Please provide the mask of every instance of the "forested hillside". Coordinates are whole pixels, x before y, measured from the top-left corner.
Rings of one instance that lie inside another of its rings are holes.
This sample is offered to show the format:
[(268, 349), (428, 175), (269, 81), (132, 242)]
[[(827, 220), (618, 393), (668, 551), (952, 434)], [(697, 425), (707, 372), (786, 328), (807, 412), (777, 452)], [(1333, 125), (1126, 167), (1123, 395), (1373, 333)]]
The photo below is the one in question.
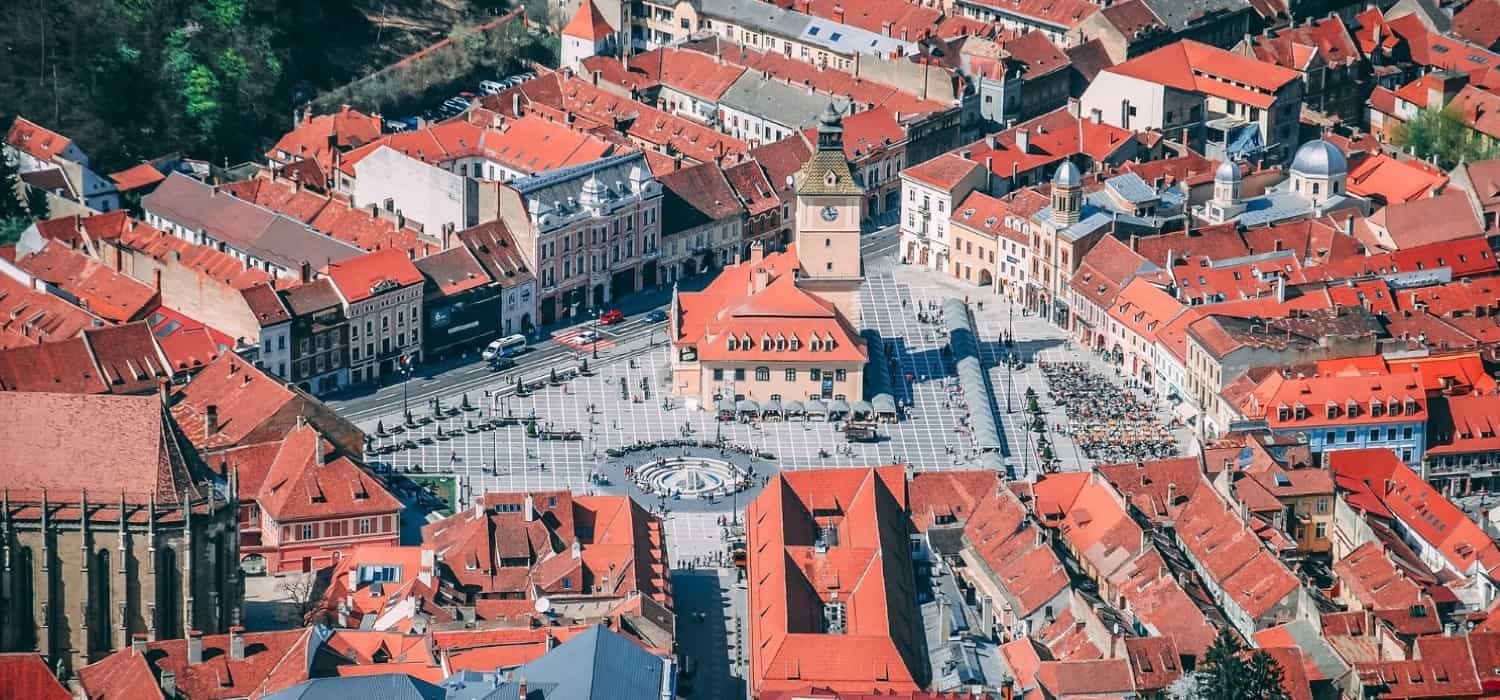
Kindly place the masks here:
[(23, 114), (80, 142), (103, 172), (175, 150), (220, 163), (259, 158), (268, 141), (289, 127), (293, 109), (326, 90), (363, 76), (505, 9), (505, 0), (66, 0), (13, 0), (0, 15), (0, 35), (6, 44), (0, 54), (0, 120)]

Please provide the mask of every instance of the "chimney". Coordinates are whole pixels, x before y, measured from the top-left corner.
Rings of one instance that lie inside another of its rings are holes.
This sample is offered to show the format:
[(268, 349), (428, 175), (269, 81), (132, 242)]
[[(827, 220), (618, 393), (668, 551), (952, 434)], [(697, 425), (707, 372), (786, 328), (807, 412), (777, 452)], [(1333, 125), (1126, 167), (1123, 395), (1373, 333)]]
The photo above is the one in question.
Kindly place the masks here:
[(187, 653), (189, 665), (197, 665), (202, 663), (202, 632), (197, 630), (189, 630), (188, 635)]
[(993, 182), (993, 157), (988, 155), (985, 159), (985, 189), (987, 194), (993, 194), (994, 189)]
[(892, 34), (893, 24), (890, 22), (883, 22), (881, 26), (881, 34), (889, 38)]
[(1015, 143), (1019, 151), (1023, 153), (1029, 153), (1029, 130), (1026, 128), (1021, 128), (1016, 131)]
[(765, 290), (769, 284), (769, 273), (764, 267), (756, 267), (753, 272), (753, 277), (751, 294), (757, 294)]
[(525, 522), (530, 522), (534, 520), (534, 500), (531, 494), (527, 494), (524, 499), (523, 508), (524, 518)]
[(519, 700), (527, 700), (528, 690), (527, 682), (525, 676), (519, 674), (516, 676), (517, 696)]
[(511, 107), (512, 105), (512, 116), (519, 117), (521, 116), (521, 93), (517, 91), (512, 94)]
[(599, 85), (601, 77), (602, 71), (598, 70), (593, 70), (591, 76), (592, 84), (596, 86)]
[(312, 277), (312, 271), (310, 262), (303, 260), (300, 265), (299, 275), (301, 283), (305, 284), (310, 282)]
[(1165, 505), (1169, 507), (1175, 502), (1177, 488), (1175, 482), (1170, 482), (1167, 487), (1167, 496), (1166, 494), (1167, 501)]
[(213, 436), (217, 433), (219, 426), (217, 405), (211, 404), (206, 407), (204, 421), (205, 424), (204, 431), (205, 438)]
[(841, 5), (836, 5), (833, 11), (836, 21), (841, 24), (845, 23), (845, 11)]
[(751, 243), (750, 248), (749, 263), (753, 266), (757, 266), (763, 261), (764, 255), (764, 245), (762, 241), (756, 240)]
[(230, 654), (231, 660), (242, 660), (245, 656), (244, 628), (240, 626), (231, 626), (229, 630)]
[(158, 269), (153, 272), (154, 289), (159, 293), (162, 289), (162, 271)]
[(572, 543), (570, 549), (571, 557), (578, 560), (581, 556), (581, 543), (575, 539)]
[(133, 654), (142, 655), (147, 651), (147, 635), (144, 633), (137, 633), (132, 635), (131, 649)]
[(160, 675), (159, 682), (159, 686), (164, 697), (168, 698), (169, 700), (177, 697), (177, 689), (175, 677), (175, 673), (168, 670), (163, 670)]

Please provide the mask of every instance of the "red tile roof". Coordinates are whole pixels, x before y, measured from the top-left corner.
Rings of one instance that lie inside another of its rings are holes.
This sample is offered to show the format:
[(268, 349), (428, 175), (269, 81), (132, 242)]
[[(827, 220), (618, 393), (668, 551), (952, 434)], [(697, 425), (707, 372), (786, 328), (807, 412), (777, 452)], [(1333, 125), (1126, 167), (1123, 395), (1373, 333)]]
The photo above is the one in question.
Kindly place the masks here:
[(1349, 489), (1364, 499), (1374, 501), (1421, 538), (1436, 547), (1454, 570), (1469, 576), (1475, 569), (1492, 575), (1500, 565), (1500, 547), (1460, 509), (1399, 460), (1399, 456), (1387, 449), (1358, 449), (1329, 452), (1325, 457), (1341, 488)]
[(1184, 305), (1161, 288), (1158, 283), (1144, 277), (1136, 277), (1122, 289), (1107, 310), (1109, 316), (1114, 320), (1149, 343), (1155, 342), (1158, 331), (1184, 309)]
[(50, 162), (55, 155), (60, 155), (73, 143), (70, 139), (17, 115), (8, 132), (4, 143), (40, 161)]
[(573, 37), (596, 43), (617, 32), (602, 15), (592, 0), (583, 0), (570, 21), (561, 31), (561, 35)]
[(1450, 31), (1460, 37), (1486, 48), (1495, 48), (1500, 41), (1500, 0), (1473, 0), (1452, 16)]
[[(768, 255), (758, 263), (752, 259), (726, 268), (701, 292), (680, 292), (676, 300), (678, 317), (673, 320), (674, 345), (695, 347), (700, 360), (753, 362), (757, 360), (863, 362), (868, 358), (863, 339), (832, 303), (799, 287), (794, 270), (797, 264), (795, 244), (786, 251)], [(764, 340), (786, 339), (785, 349), (761, 350)], [(764, 288), (758, 290), (753, 287), (758, 271), (764, 271), (769, 279)], [(735, 340), (736, 348), (728, 346), (731, 339)], [(820, 348), (812, 347), (816, 339)]]
[(1420, 161), (1401, 161), (1383, 154), (1373, 154), (1358, 160), (1349, 172), (1347, 185), (1349, 193), (1372, 199), (1379, 204), (1401, 203), (1432, 196), (1447, 184), (1448, 178), (1443, 172)]
[(1319, 57), (1324, 65), (1338, 67), (1359, 62), (1362, 57), (1359, 47), (1341, 19), (1337, 17), (1315, 19), (1309, 23), (1284, 28), (1269, 35), (1264, 34), (1251, 38), (1253, 56), (1261, 61), (1298, 71), (1308, 70), (1314, 67), (1314, 59)]
[(165, 232), (148, 224), (131, 220), (128, 228), (122, 231), (116, 239), (117, 244), (126, 251), (138, 251), (167, 266), (179, 264), (199, 273), (205, 284), (223, 285), (242, 290), (255, 285), (266, 285), (273, 279), (265, 270), (249, 267), (233, 256), (209, 246), (196, 244)]
[(384, 249), (332, 264), (324, 269), (335, 285), (346, 302), (352, 304), (370, 298), (388, 287), (396, 288), (423, 283), (423, 276), (404, 251), (393, 249)]
[(343, 455), (332, 454), (333, 448), (326, 444), (316, 429), (308, 425), (299, 425), (286, 436), (255, 498), (261, 510), (280, 523), (311, 519), (317, 520), (394, 514), (402, 508), (400, 502), (386, 490), (380, 481)]
[(1124, 659), (1101, 659), (1089, 661), (1044, 661), (1040, 663), (1036, 676), (1037, 682), (1050, 697), (1122, 696), (1134, 694), (1134, 677), (1129, 662)]
[(952, 191), (966, 178), (982, 166), (972, 160), (963, 157), (957, 153), (949, 152), (927, 161), (904, 169), (902, 175), (945, 191)]
[(1059, 29), (1070, 30), (1100, 10), (1100, 6), (1083, 0), (1011, 0), (1004, 2), (997, 0), (987, 0), (976, 4), (995, 8), (1005, 14), (1022, 16)]
[[(906, 493), (904, 474), (900, 468), (850, 468), (779, 472), (746, 511), (750, 577), (748, 593), (750, 689), (753, 695), (811, 685), (841, 692), (916, 691), (927, 661), (919, 655), (921, 628), (916, 614), (908, 542), (904, 532)], [(844, 634), (828, 634), (821, 631), (824, 606), (837, 600), (847, 610)], [(838, 527), (838, 541), (815, 551), (813, 533), (820, 522)]]
[[(198, 372), (190, 382), (174, 389), (171, 411), (181, 430), (201, 452), (211, 452), (234, 446), (280, 441), (296, 424), (299, 417), (306, 418), (347, 451), (354, 452), (362, 448), (363, 440), (357, 429), (340, 418), (321, 403), (268, 375), (233, 353), (226, 353)], [(207, 413), (211, 406), (217, 414), (217, 428), (211, 435), (206, 433)]]
[(468, 291), (489, 284), (491, 279), (479, 261), (469, 249), (463, 246), (455, 246), (454, 248), (418, 259), (413, 263), (430, 283), (434, 285), (440, 295), (449, 296)]
[(24, 271), (60, 289), (78, 299), (80, 306), (109, 321), (120, 323), (142, 318), (161, 302), (156, 290), (106, 266), (78, 251), (72, 250), (50, 240), (41, 249), (18, 258), (14, 264)]
[(1300, 74), (1295, 71), (1191, 40), (1182, 40), (1105, 70), (1188, 92), (1200, 93), (1251, 105), (1264, 109), (1274, 104), (1275, 92), (1290, 83), (1300, 79)]
[(1500, 425), (1500, 395), (1462, 395), (1433, 400), (1433, 419), (1428, 423), (1429, 443), (1425, 454), (1435, 456), (1500, 452), (1500, 436), (1496, 433)]
[(103, 380), (109, 385), (111, 393), (150, 393), (155, 391), (159, 382), (170, 379), (172, 372), (170, 363), (147, 322), (141, 321), (122, 325), (84, 330), (83, 334)]
[(953, 207), (951, 220), (954, 224), (996, 240), (1002, 237), (1020, 244), (1029, 246), (1029, 239), (1024, 232), (1016, 227), (1021, 217), (1011, 217), (1010, 200), (993, 197), (980, 190), (975, 190)]
[[(528, 493), (487, 493), (482, 504), (424, 526), (422, 539), (435, 549), (445, 577), (455, 582), (466, 595), (490, 598), (519, 596), (529, 601), (538, 595), (567, 595), (571, 597), (617, 599), (637, 592), (669, 607), (671, 602), (667, 553), (661, 521), (626, 496), (573, 496), (565, 490)], [(580, 549), (576, 558), (570, 550), (574, 544)]]
[(159, 396), (93, 396), (51, 393), (0, 392), (0, 409), (10, 418), (0, 430), (0, 438), (9, 447), (0, 456), (0, 473), (12, 499), (39, 500), (43, 489), (51, 491), (54, 498), (72, 497), (84, 489), (111, 503), (122, 495), (132, 503), (142, 503), (154, 497), (158, 503), (177, 503), (185, 489), (192, 488), (187, 466), (163, 416)]
[[(973, 162), (987, 165), (995, 176), (1008, 177), (1058, 163), (1064, 159), (1084, 156), (1096, 163), (1103, 161), (1123, 148), (1134, 139), (1134, 133), (1105, 123), (1073, 117), (1064, 106), (964, 147)], [(1027, 134), (1028, 148), (1022, 149), (1019, 144), (1019, 134), (1023, 129)]]
[(0, 694), (19, 699), (24, 698), (28, 700), (71, 700), (72, 696), (51, 672), (41, 654), (29, 652), (0, 654)]
[[(1176, 526), (1179, 539), (1185, 549), (1235, 604), (1251, 618), (1260, 622), (1297, 593), (1300, 583), (1280, 560), (1263, 547), (1258, 537), (1213, 488), (1197, 488), (1182, 510)], [(1280, 612), (1289, 618), (1292, 611), (1284, 610)]]
[(1426, 67), (1442, 70), (1453, 70), (1471, 76), (1484, 74), (1500, 63), (1500, 55), (1457, 38), (1428, 30), (1416, 12), (1398, 17), (1385, 23), (1386, 30), (1383, 34), (1390, 34), (1392, 39), (1405, 39), (1412, 61)]
[(120, 698), (161, 697), (155, 680), (163, 672), (173, 672), (179, 696), (198, 700), (228, 700), (232, 698), (255, 697), (281, 690), (307, 679), (314, 652), (309, 645), (316, 645), (318, 637), (314, 627), (287, 631), (243, 633), (244, 655), (239, 660), (231, 656), (229, 634), (202, 636), (202, 661), (191, 665), (188, 658), (188, 639), (175, 639), (149, 642), (145, 653), (141, 655), (128, 647), (80, 670), (80, 680), (90, 700)]
[(687, 49), (663, 47), (629, 57), (630, 73), (640, 72), (646, 80), (669, 87), (679, 92), (710, 102), (717, 102), (746, 70), (743, 66), (725, 62), (702, 52)]
[(979, 503), (1000, 486), (1000, 479), (996, 472), (984, 470), (949, 472), (919, 472), (914, 474), (908, 485), (911, 520), (916, 531), (923, 532), (931, 525), (960, 523), (968, 519), (976, 510)]
[(493, 280), (505, 287), (522, 284), (533, 276), (526, 266), (525, 261), (503, 221), (498, 219), (456, 233), (460, 242), (472, 252)]
[(83, 329), (104, 325), (104, 320), (57, 297), (31, 288), (6, 275), (0, 275), (0, 349), (37, 345), (44, 342), (63, 340), (77, 336)]
[(273, 148), (265, 155), (276, 162), (303, 160), (309, 160), (315, 163), (325, 172), (331, 172), (337, 164), (339, 151), (347, 151), (378, 139), (381, 135), (382, 125), (378, 117), (364, 114), (345, 105), (336, 113), (313, 116), (306, 112), (293, 129), (282, 136)]
[(122, 193), (154, 185), (164, 180), (165, 176), (149, 163), (144, 162), (122, 171), (110, 174), (109, 178), (114, 181), (118, 190)]
[(463, 119), (450, 120), (424, 129), (385, 136), (352, 151), (342, 158), (340, 169), (353, 175), (357, 163), (382, 146), (436, 166), (467, 157), (485, 158), (522, 173), (535, 173), (597, 160), (613, 153), (616, 147), (599, 137), (568, 126), (560, 120), (527, 115), (503, 121), (498, 127), (489, 127)]
[(1345, 595), (1358, 602), (1361, 608), (1377, 611), (1406, 610), (1412, 606), (1421, 606), (1429, 602), (1423, 585), (1409, 577), (1408, 571), (1391, 559), (1379, 542), (1369, 541), (1358, 547), (1343, 558), (1334, 563), (1333, 570), (1341, 583)]

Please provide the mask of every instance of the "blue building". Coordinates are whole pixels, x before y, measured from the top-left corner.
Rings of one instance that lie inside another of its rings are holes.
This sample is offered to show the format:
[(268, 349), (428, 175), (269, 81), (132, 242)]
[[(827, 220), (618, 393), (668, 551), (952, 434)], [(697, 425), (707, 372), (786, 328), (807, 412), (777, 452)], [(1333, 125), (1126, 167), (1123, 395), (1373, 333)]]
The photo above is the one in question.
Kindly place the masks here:
[(1275, 435), (1296, 437), (1305, 441), (1314, 454), (1347, 449), (1380, 448), (1393, 450), (1407, 466), (1420, 467), (1426, 440), (1428, 409), (1425, 391), (1419, 375), (1414, 373), (1320, 375), (1308, 377), (1290, 377), (1278, 372), (1269, 375), (1258, 384), (1246, 400), (1254, 412), (1263, 411), (1266, 425)]

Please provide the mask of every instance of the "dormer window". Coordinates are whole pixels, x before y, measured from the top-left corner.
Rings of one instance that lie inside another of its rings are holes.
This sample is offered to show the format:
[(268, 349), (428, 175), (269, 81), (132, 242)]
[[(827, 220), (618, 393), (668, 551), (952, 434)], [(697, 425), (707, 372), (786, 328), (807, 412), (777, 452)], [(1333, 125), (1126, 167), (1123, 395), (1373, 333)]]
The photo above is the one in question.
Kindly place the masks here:
[(1326, 416), (1329, 420), (1338, 417), (1338, 405), (1331, 401), (1326, 404)]
[(821, 351), (822, 347), (822, 341), (816, 337), (811, 340), (810, 349), (811, 351), (816, 352)]
[(1278, 420), (1284, 422), (1290, 420), (1291, 414), (1291, 408), (1284, 404), (1283, 404), (1278, 407), (1277, 412)]
[(1359, 405), (1354, 399), (1349, 399), (1346, 405), (1346, 413), (1348, 417), (1355, 418), (1359, 416)]
[(1380, 417), (1384, 415), (1384, 404), (1377, 399), (1372, 398), (1369, 405), (1369, 412), (1372, 417)]
[(1387, 400), (1387, 413), (1392, 416), (1396, 416), (1401, 415), (1401, 404), (1392, 398)]
[(787, 342), (785, 338), (786, 337), (778, 336), (775, 343), (775, 349), (778, 351), (785, 351), (787, 347)]
[(1310, 414), (1309, 410), (1305, 405), (1298, 403), (1295, 407), (1294, 413), (1296, 420), (1304, 420), (1308, 418)]
[(1418, 407), (1416, 401), (1410, 397), (1405, 398), (1404, 406), (1405, 412), (1410, 415), (1415, 415), (1418, 411)]
[(738, 350), (738, 339), (732, 336), (728, 338), (727, 343), (728, 350), (733, 351)]
[(791, 351), (798, 351), (800, 348), (800, 339), (793, 335), (789, 342), (789, 346)]
[(769, 335), (763, 335), (761, 341), (760, 346), (762, 351), (770, 351), (772, 348), (772, 341)]

